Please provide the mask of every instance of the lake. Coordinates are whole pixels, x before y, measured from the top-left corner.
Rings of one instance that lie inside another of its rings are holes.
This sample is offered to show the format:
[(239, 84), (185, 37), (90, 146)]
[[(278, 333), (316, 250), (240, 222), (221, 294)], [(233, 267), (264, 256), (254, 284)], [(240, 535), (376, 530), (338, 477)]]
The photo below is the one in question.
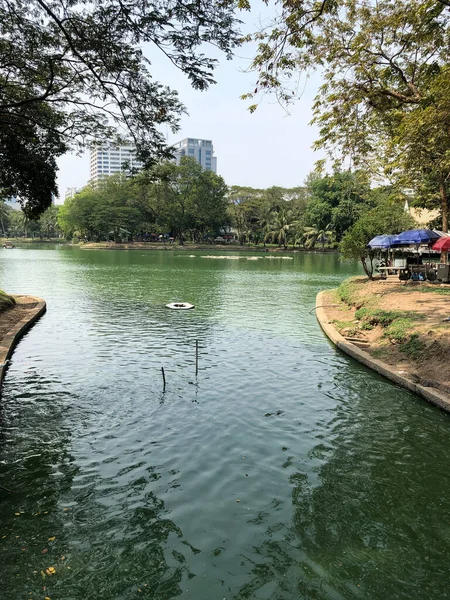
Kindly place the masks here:
[[(372, 372), (335, 349), (323, 335), (312, 310), (319, 290), (336, 287), (344, 278), (360, 272), (356, 263), (340, 262), (338, 255), (299, 253), (289, 259), (249, 253), (235, 260), (206, 251), (104, 251), (40, 247), (0, 251), (1, 287), (11, 293), (28, 293), (46, 298), (48, 311), (17, 346), (5, 379), (0, 410), (0, 483), (15, 493), (0, 492), (0, 576), (4, 598), (50, 600), (121, 599), (257, 600), (434, 599), (448, 596), (450, 535), (450, 422), (447, 414)], [(168, 311), (166, 302), (187, 301), (197, 306), (191, 311)], [(199, 373), (195, 375), (195, 342), (199, 343)], [(164, 391), (161, 368), (165, 369), (167, 383)]]

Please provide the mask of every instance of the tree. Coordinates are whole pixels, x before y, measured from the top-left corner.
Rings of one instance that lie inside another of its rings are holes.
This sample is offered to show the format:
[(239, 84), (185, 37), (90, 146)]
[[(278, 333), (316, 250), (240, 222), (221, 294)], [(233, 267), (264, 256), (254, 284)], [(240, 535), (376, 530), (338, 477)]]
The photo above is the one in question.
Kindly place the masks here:
[(450, 178), (450, 127), (448, 90), (450, 82), (450, 66), (448, 62), (449, 12), (450, 3), (445, 0), (411, 0), (407, 3), (388, 0), (327, 0), (317, 3), (312, 0), (297, 2), (283, 0), (281, 15), (276, 27), (263, 33), (254, 65), (259, 72), (259, 89), (272, 90), (285, 102), (292, 98), (282, 83), (294, 74), (320, 67), (325, 81), (318, 93), (314, 108), (314, 122), (319, 126), (320, 137), (315, 146), (325, 148), (340, 166), (345, 158), (355, 164), (364, 165), (373, 173), (382, 171), (400, 183), (407, 180), (418, 185), (425, 178), (435, 180), (442, 214), (442, 229), (448, 229), (448, 182)]
[(242, 246), (248, 238), (250, 234), (250, 230), (246, 212), (244, 206), (241, 204), (233, 204), (235, 203), (229, 205), (228, 210), (228, 214), (233, 225), (237, 230), (239, 242)]
[(4, 238), (5, 236), (8, 228), (9, 216), (9, 212), (11, 211), (10, 207), (7, 207), (5, 203), (7, 201), (4, 199), (0, 199), (0, 220), (1, 232)]
[(223, 178), (210, 171), (204, 171), (194, 158), (183, 157), (179, 166), (172, 162), (161, 163), (132, 177), (128, 177), (120, 173), (103, 179), (94, 186), (89, 184), (60, 208), (58, 219), (59, 225), (67, 238), (80, 237), (95, 241), (113, 238), (118, 241), (122, 239), (124, 233), (132, 237), (157, 231), (166, 234), (170, 233), (183, 243), (186, 236), (197, 241), (204, 237), (214, 234), (229, 223), (227, 193), (227, 189)]
[(124, 229), (134, 233), (140, 228), (141, 216), (140, 211), (129, 201), (132, 196), (131, 187), (131, 181), (122, 172), (99, 181), (95, 186), (91, 185), (86, 186), (82, 191), (66, 201), (60, 208), (58, 218), (58, 223), (66, 238), (71, 239), (76, 232), (82, 237), (92, 241), (112, 238), (117, 239), (121, 238), (120, 230)]
[(189, 157), (182, 157), (179, 165), (172, 163), (166, 163), (156, 166), (140, 179), (142, 186), (147, 187), (148, 200), (151, 206), (156, 222), (168, 232), (179, 239), (180, 244), (184, 243), (186, 233), (190, 231), (194, 238), (198, 238), (209, 230), (217, 230), (229, 222), (227, 211), (228, 204), (226, 198), (227, 189), (223, 178), (210, 171), (204, 171), (196, 159)]
[(233, 203), (229, 210), (234, 224), (240, 233), (245, 231), (245, 235), (240, 235), (241, 241), (245, 239), (252, 240), (256, 243), (264, 240), (264, 245), (276, 214), (283, 210), (290, 210), (293, 216), (293, 220), (297, 221), (305, 210), (307, 191), (304, 187), (284, 188), (276, 186), (266, 189), (255, 189), (247, 187), (232, 186), (228, 195), (229, 200)]
[(354, 172), (348, 171), (336, 171), (332, 174), (322, 176), (317, 173), (310, 174), (306, 181), (307, 190), (309, 197), (304, 216), (305, 226), (318, 231), (332, 230), (339, 242), (344, 233), (358, 218), (367, 207), (370, 195), (370, 188), (367, 175), (359, 171)]
[(40, 235), (49, 239), (57, 236), (59, 232), (58, 220), (59, 206), (51, 206), (42, 214), (39, 220)]
[(200, 178), (201, 186), (196, 197), (193, 209), (194, 234), (197, 238), (206, 237), (210, 234), (214, 234), (224, 227), (228, 226), (230, 222), (227, 210), (228, 206), (227, 193), (228, 189), (223, 178), (210, 171), (202, 171)]
[(313, 249), (317, 242), (321, 243), (323, 252), (325, 248), (325, 243), (332, 241), (334, 236), (334, 232), (330, 223), (327, 226), (321, 229), (317, 227), (305, 227), (304, 229), (305, 247), (309, 249)]
[(404, 230), (408, 230), (414, 226), (414, 222), (410, 215), (404, 211), (403, 207), (397, 202), (390, 200), (382, 202), (377, 206), (364, 214), (345, 234), (340, 245), (340, 251), (344, 258), (359, 260), (367, 276), (372, 280), (374, 266), (373, 261), (376, 255), (376, 251), (370, 249), (367, 245), (370, 240), (377, 235), (388, 234), (396, 234)]
[(217, 0), (193, 3), (189, 0), (171, 0), (151, 4), (145, 0), (101, 0), (91, 3), (80, 0), (0, 0), (0, 184), (10, 196), (17, 196), (28, 216), (37, 217), (52, 203), (52, 194), (56, 194), (56, 158), (72, 148), (79, 149), (94, 140), (98, 142), (115, 137), (117, 129), (136, 144), (139, 158), (147, 164), (155, 157), (168, 157), (170, 153), (160, 128), (163, 123), (177, 131), (179, 117), (184, 109), (175, 92), (152, 79), (149, 60), (145, 57), (140, 46), (144, 44), (166, 55), (173, 64), (184, 72), (196, 89), (206, 89), (213, 81), (213, 71), (217, 61), (204, 55), (202, 44), (209, 43), (223, 51), (228, 58), (239, 41), (237, 22), (233, 16), (233, 7)]
[(287, 249), (288, 233), (293, 223), (293, 216), (292, 211), (286, 210), (285, 208), (281, 208), (279, 212), (273, 212), (273, 222), (268, 226), (272, 229), (266, 233), (265, 240), (266, 241), (278, 242), (279, 245), (283, 245), (285, 250)]

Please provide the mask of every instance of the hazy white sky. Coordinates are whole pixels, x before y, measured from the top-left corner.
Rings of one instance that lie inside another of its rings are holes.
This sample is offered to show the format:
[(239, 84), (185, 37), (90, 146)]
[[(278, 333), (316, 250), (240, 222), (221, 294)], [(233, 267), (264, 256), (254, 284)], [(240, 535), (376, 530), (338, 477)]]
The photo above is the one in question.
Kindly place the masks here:
[[(272, 99), (265, 99), (254, 114), (250, 114), (246, 107), (252, 102), (239, 100), (242, 94), (253, 90), (256, 74), (244, 72), (252, 56), (253, 48), (249, 46), (238, 49), (235, 57), (231, 62), (221, 58), (215, 76), (217, 83), (204, 93), (192, 89), (186, 77), (179, 71), (155, 48), (149, 47), (143, 50), (152, 62), (151, 72), (154, 78), (178, 91), (181, 100), (187, 108), (189, 114), (182, 117), (180, 133), (174, 135), (167, 130), (169, 144), (186, 137), (212, 139), (218, 166), (218, 174), (222, 175), (228, 185), (245, 185), (262, 188), (273, 186), (293, 187), (301, 184), (320, 156), (312, 152), (311, 146), (318, 132), (310, 126), (312, 101), (320, 80), (316, 75), (307, 81), (300, 99), (292, 108), (289, 115)], [(89, 180), (89, 157), (87, 151), (83, 156), (65, 155), (59, 159), (58, 184), (61, 204), (67, 187), (83, 187)], [(243, 28), (256, 28), (261, 16), (255, 12), (244, 16), (246, 23)]]

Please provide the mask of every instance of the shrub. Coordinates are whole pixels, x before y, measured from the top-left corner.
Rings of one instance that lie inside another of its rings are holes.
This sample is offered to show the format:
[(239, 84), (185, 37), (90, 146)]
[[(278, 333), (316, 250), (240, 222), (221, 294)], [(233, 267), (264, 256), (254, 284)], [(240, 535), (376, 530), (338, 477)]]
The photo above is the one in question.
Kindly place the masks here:
[(400, 346), (400, 350), (406, 354), (410, 358), (416, 360), (420, 358), (421, 354), (427, 345), (420, 339), (419, 335), (415, 333), (416, 334), (412, 334), (409, 340)]
[(15, 299), (4, 292), (4, 291), (0, 290), (0, 312), (1, 312), (10, 308), (14, 306), (16, 303)]

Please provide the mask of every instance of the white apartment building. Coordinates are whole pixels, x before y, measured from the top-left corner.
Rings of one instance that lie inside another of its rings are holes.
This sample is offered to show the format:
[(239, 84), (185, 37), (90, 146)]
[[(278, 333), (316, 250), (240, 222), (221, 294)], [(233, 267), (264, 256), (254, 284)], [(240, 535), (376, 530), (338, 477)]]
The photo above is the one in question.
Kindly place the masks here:
[(90, 153), (90, 181), (95, 182), (105, 176), (109, 176), (124, 171), (123, 163), (128, 163), (128, 170), (142, 169), (142, 164), (135, 157), (136, 147), (130, 143), (126, 145), (116, 146), (109, 144), (91, 146)]
[(73, 187), (67, 187), (65, 191), (65, 200), (73, 198), (75, 195), (81, 191), (81, 188)]
[(173, 145), (176, 151), (176, 155), (175, 155), (177, 164), (179, 164), (181, 156), (189, 156), (195, 158), (205, 170), (210, 170), (217, 174), (217, 159), (214, 155), (214, 151), (212, 141), (194, 138), (186, 138)]

